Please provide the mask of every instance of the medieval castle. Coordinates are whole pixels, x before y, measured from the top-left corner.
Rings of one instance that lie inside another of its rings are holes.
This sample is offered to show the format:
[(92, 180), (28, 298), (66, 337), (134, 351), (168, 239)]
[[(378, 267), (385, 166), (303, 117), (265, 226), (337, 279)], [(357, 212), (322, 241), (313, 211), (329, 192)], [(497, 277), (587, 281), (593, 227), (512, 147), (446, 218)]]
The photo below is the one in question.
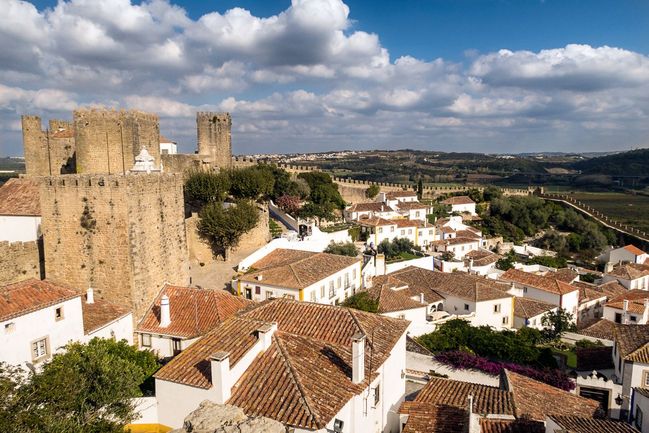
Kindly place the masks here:
[[(44, 258), (47, 278), (81, 288), (93, 287), (98, 296), (122, 305), (131, 305), (136, 320), (142, 315), (164, 282), (180, 285), (189, 285), (189, 260), (183, 196), (183, 173), (187, 168), (219, 169), (231, 166), (231, 118), (229, 113), (197, 113), (198, 148), (196, 154), (161, 154), (159, 120), (157, 115), (133, 110), (79, 109), (74, 112), (73, 121), (50, 120), (48, 130), (42, 130), (41, 119), (35, 116), (22, 116), (26, 176), (39, 180)], [(148, 166), (147, 170), (137, 169), (143, 165)]]

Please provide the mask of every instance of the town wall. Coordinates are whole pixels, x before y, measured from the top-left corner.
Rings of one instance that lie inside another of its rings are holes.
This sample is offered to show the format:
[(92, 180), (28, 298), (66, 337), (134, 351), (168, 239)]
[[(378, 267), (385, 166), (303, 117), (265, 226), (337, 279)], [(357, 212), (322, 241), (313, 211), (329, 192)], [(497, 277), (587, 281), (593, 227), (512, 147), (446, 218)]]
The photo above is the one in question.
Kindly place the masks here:
[(42, 270), (38, 242), (36, 241), (28, 242), (0, 242), (0, 285), (4, 285), (31, 278), (41, 279), (41, 274)]
[(74, 169), (75, 146), (74, 135), (71, 122), (62, 120), (49, 120), (49, 130), (42, 130), (41, 118), (37, 116), (22, 116), (23, 143), (27, 176), (41, 176), (72, 173)]
[(213, 165), (220, 168), (226, 168), (231, 166), (232, 162), (231, 128), (232, 124), (231, 115), (228, 113), (200, 112), (196, 116), (197, 126), (198, 152), (201, 155), (208, 156)]
[(156, 167), (160, 166), (160, 152), (159, 145), (160, 139), (158, 115), (132, 110), (117, 110), (91, 109), (74, 110), (74, 125), (76, 149), (76, 173), (125, 174), (132, 168), (135, 162), (135, 158), (142, 148), (146, 149), (153, 158)]
[(186, 286), (189, 282), (189, 269), (184, 217), (181, 175), (153, 173), (122, 176), (108, 175), (74, 175), (44, 178), (41, 184), (41, 209), (47, 277), (80, 288), (93, 287), (97, 296), (115, 303), (132, 306), (135, 321), (140, 318), (164, 282)]
[(162, 154), (161, 157), (163, 167), (163, 171), (167, 173), (184, 173), (190, 170), (204, 168), (206, 163), (201, 155), (193, 154)]

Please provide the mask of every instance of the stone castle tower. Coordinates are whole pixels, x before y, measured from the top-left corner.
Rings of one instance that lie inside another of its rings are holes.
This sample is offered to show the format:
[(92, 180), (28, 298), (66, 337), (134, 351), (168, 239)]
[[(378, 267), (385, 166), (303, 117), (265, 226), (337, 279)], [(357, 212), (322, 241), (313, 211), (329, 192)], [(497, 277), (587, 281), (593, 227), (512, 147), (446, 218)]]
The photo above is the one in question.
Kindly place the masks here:
[(198, 112), (196, 117), (197, 125), (198, 151), (199, 155), (208, 157), (211, 165), (219, 167), (231, 167), (232, 160), (231, 128), (232, 124), (231, 115), (228, 113)]
[(60, 120), (50, 120), (48, 130), (42, 130), (41, 118), (37, 116), (22, 116), (23, 143), (27, 175), (44, 176), (74, 173), (75, 169), (75, 144), (74, 131), (72, 122)]
[(78, 174), (43, 178), (41, 184), (41, 205), (46, 277), (82, 289), (92, 286), (99, 297), (122, 305), (131, 306), (136, 320), (140, 319), (164, 282), (181, 285), (189, 285), (189, 263), (184, 215), (182, 174), (139, 173), (124, 175)]

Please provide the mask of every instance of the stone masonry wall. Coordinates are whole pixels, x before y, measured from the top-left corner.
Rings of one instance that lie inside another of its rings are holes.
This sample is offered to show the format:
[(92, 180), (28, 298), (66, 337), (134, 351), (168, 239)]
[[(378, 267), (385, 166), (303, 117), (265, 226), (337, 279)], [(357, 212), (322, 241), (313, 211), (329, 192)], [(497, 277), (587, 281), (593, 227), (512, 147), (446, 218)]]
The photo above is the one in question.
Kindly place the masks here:
[(197, 125), (198, 153), (201, 155), (209, 156), (211, 163), (215, 166), (221, 168), (231, 167), (232, 161), (231, 126), (232, 122), (230, 113), (199, 112), (196, 117)]
[(76, 173), (124, 174), (133, 167), (136, 156), (144, 146), (155, 161), (156, 168), (160, 165), (159, 134), (159, 120), (157, 115), (133, 110), (78, 109), (74, 111), (74, 124), (76, 148)]
[(132, 307), (136, 320), (140, 318), (164, 282), (181, 285), (189, 283), (188, 263), (183, 210), (182, 176), (170, 174), (139, 174), (123, 176), (77, 175), (45, 178), (41, 187), (41, 209), (47, 277), (81, 289), (93, 287), (100, 298)]
[(23, 141), (26, 169), (26, 174), (30, 176), (42, 176), (72, 173), (74, 169), (75, 142), (71, 122), (53, 119), (49, 121), (49, 127), (47, 131), (42, 130), (41, 119), (37, 116), (22, 116)]
[(42, 130), (40, 117), (36, 116), (21, 116), (22, 123), (23, 141), (26, 171), (26, 175), (35, 176), (50, 175), (50, 171), (48, 155), (47, 140), (46, 133)]
[(30, 278), (41, 279), (41, 270), (38, 245), (35, 240), (30, 242), (0, 242), (0, 285), (8, 284)]

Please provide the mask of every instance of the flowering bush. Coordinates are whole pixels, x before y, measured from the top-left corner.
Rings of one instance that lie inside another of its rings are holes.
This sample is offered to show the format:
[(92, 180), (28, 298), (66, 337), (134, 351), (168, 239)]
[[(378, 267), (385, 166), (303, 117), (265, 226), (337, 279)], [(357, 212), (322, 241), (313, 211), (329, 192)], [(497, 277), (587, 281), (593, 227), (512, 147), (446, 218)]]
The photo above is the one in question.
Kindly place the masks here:
[(435, 355), (435, 359), (440, 362), (458, 369), (473, 369), (481, 371), (491, 375), (497, 375), (501, 373), (503, 369), (506, 369), (556, 387), (566, 391), (570, 391), (575, 388), (575, 384), (566, 374), (559, 370), (555, 369), (546, 369), (542, 370), (531, 367), (513, 363), (492, 361), (486, 358), (478, 356), (462, 351), (448, 351)]

